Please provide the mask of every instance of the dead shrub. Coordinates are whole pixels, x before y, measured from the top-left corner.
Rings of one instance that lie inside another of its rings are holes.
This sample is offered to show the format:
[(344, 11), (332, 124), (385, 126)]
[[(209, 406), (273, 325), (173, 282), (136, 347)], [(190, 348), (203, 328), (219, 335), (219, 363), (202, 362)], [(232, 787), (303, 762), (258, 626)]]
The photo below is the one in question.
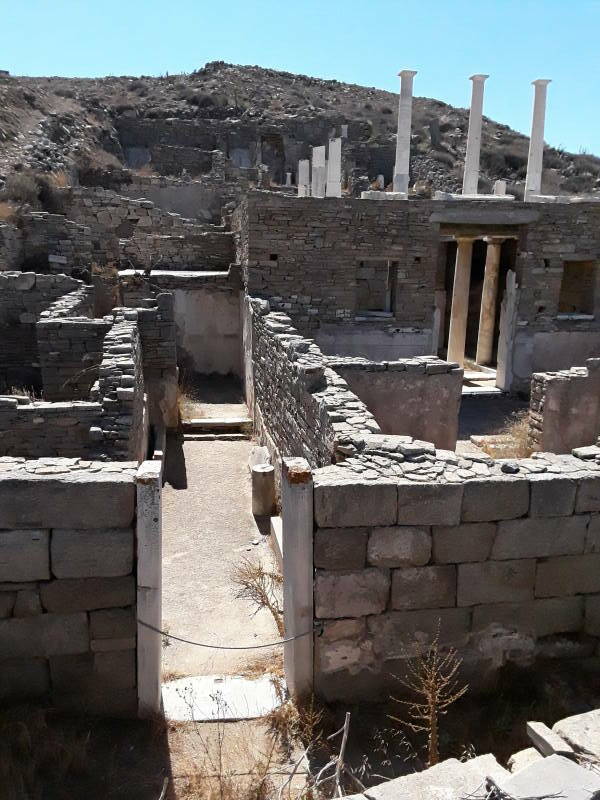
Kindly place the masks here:
[(34, 209), (55, 212), (60, 211), (61, 204), (57, 188), (62, 185), (62, 180), (69, 182), (66, 173), (57, 173), (53, 176), (28, 171), (26, 172), (14, 172), (8, 176), (3, 190), (0, 194), (0, 200), (19, 206), (28, 206)]
[(283, 609), (280, 600), (280, 596), (283, 579), (281, 575), (277, 572), (269, 570), (263, 565), (262, 561), (252, 561), (244, 558), (241, 563), (233, 568), (231, 578), (236, 587), (236, 597), (248, 600), (255, 608), (255, 614), (263, 607), (270, 612), (275, 622), (280, 636), (284, 636)]
[(39, 187), (35, 179), (31, 174), (22, 172), (16, 172), (8, 175), (2, 195), (5, 199), (21, 205), (39, 206)]
[(406, 661), (406, 673), (404, 677), (396, 676), (398, 681), (411, 694), (411, 699), (391, 698), (397, 703), (405, 707), (407, 715), (405, 718), (392, 717), (390, 718), (416, 733), (424, 733), (427, 738), (428, 767), (439, 763), (439, 718), (447, 713), (448, 708), (468, 692), (468, 684), (459, 685), (458, 672), (462, 664), (462, 660), (454, 649), (450, 648), (443, 653), (439, 641), (440, 633), (439, 626), (436, 635), (427, 647), (420, 648), (416, 656)]

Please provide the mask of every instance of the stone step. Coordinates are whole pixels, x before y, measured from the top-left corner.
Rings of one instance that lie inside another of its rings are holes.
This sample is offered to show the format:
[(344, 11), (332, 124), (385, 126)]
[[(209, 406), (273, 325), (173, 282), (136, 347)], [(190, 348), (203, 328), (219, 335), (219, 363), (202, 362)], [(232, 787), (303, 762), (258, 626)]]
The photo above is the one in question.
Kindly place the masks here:
[(251, 439), (251, 432), (246, 433), (210, 433), (206, 434), (188, 433), (184, 433), (184, 441), (246, 441)]
[(181, 426), (184, 433), (251, 433), (253, 425), (252, 419), (248, 417), (230, 417), (224, 418), (211, 417), (209, 418), (196, 418), (182, 421)]

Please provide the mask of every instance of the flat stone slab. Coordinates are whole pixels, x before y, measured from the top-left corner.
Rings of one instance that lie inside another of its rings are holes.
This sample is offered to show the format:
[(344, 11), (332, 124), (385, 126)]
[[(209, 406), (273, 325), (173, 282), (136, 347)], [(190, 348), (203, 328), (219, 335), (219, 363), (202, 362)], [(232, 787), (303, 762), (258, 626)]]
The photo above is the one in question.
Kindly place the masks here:
[(509, 796), (516, 798), (551, 797), (559, 797), (563, 800), (598, 800), (600, 796), (600, 774), (584, 768), (568, 758), (556, 754), (532, 763), (506, 780), (495, 781), (499, 788)]
[(456, 759), (448, 759), (424, 771), (401, 777), (365, 790), (363, 795), (369, 800), (461, 800), (470, 796), (483, 799), (486, 795), (484, 788), (485, 780), (488, 775), (498, 782), (507, 778), (511, 774), (500, 766), (492, 754), (486, 754), (462, 763)]
[(165, 683), (162, 688), (162, 696), (165, 719), (173, 721), (230, 721), (258, 718), (264, 716), (281, 705), (282, 699), (276, 688), (274, 677), (266, 675), (254, 680), (236, 676), (217, 676), (209, 675), (183, 678)]
[(577, 751), (592, 755), (600, 760), (600, 708), (586, 713), (569, 717), (559, 721), (553, 726), (552, 730), (566, 741)]

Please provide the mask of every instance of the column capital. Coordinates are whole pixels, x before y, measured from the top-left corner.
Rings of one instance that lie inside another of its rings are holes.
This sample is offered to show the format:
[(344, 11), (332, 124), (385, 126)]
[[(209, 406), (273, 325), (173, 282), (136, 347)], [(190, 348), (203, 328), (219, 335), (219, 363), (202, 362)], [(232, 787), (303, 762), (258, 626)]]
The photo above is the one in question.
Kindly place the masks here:
[(406, 70), (401, 70), (398, 74), (399, 77), (413, 77), (417, 74), (417, 70), (408, 70), (404, 69)]
[(486, 79), (490, 77), (489, 75), (485, 74), (475, 74), (471, 76), (470, 76), (469, 80), (476, 82), (481, 82), (483, 83)]
[(539, 86), (547, 86), (551, 81), (552, 83), (552, 79), (537, 79), (533, 81), (532, 80), (532, 85), (536, 87)]
[(483, 241), (487, 244), (500, 245), (510, 237), (503, 236), (496, 236), (490, 235), (492, 236), (487, 236), (483, 237)]
[(462, 235), (454, 235), (454, 240), (459, 244), (463, 243), (465, 244), (472, 243), (481, 237), (472, 236), (466, 235)]

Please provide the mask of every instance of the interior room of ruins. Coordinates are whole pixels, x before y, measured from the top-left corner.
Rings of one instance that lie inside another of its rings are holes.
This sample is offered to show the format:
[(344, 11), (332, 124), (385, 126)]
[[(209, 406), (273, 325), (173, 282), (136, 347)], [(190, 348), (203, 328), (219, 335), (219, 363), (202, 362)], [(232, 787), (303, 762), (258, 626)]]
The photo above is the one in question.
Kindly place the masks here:
[[(246, 656), (186, 648), (185, 639), (226, 646), (278, 644), (283, 657), (282, 692), (339, 706), (382, 702), (418, 644), (434, 640), (457, 655), (471, 695), (485, 697), (508, 668), (534, 673), (540, 663), (598, 666), (600, 627), (600, 189), (564, 189), (545, 165), (544, 112), (553, 95), (548, 80), (533, 80), (533, 115), (526, 167), (518, 180), (493, 173), (489, 155), (491, 122), (481, 114), (486, 75), (471, 76), (459, 184), (417, 176), (414, 113), (422, 118), (422, 98), (412, 99), (420, 74), (402, 69), (387, 138), (350, 113), (273, 120), (220, 112), (191, 118), (152, 118), (130, 104), (103, 130), (105, 162), (74, 158), (46, 172), (8, 146), (2, 164), (0, 232), (0, 701), (50, 704), (61, 711), (131, 719), (175, 715), (167, 686), (191, 678), (238, 674)], [(228, 584), (229, 564), (258, 555), (280, 575), (281, 628), (264, 609), (254, 615)], [(562, 757), (580, 746), (580, 729), (529, 733), (541, 756)], [(464, 765), (475, 785), (491, 775), (515, 781), (519, 772), (482, 755)], [(429, 796), (414, 782), (397, 795), (353, 789), (357, 799)], [(198, 72), (201, 78), (219, 80), (231, 67), (216, 61)], [(20, 198), (14, 186), (34, 184), (38, 174), (36, 201)], [(427, 134), (434, 143), (447, 129), (432, 115)], [(74, 80), (68, 91), (82, 104), (89, 88)], [(4, 74), (0, 89), (9, 92), (21, 79)], [(69, 125), (57, 111), (43, 125)], [(597, 715), (593, 756), (600, 759)], [(596, 769), (590, 787), (600, 792)]]

